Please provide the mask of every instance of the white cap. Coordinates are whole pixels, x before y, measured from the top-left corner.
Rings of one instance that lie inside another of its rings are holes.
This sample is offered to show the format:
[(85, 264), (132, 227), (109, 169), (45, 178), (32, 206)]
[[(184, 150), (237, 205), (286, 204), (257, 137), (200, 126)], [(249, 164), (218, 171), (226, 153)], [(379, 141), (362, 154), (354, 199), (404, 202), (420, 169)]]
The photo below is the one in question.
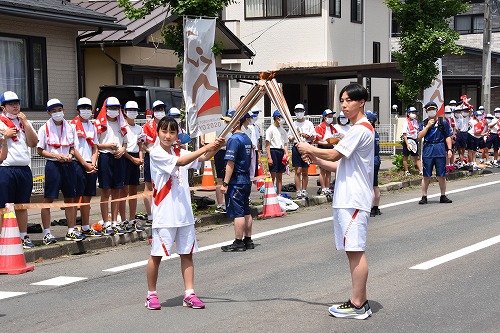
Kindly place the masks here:
[(77, 103), (77, 107), (79, 107), (85, 105), (92, 106), (92, 103), (90, 99), (85, 97), (81, 97), (83, 98), (78, 99)]
[(336, 112), (334, 112), (330, 109), (325, 109), (322, 115), (324, 117), (325, 117), (330, 114), (334, 114)]
[(120, 102), (119, 101), (116, 97), (108, 97), (106, 101), (106, 106), (121, 106)]
[(494, 118), (494, 116), (493, 115), (488, 113), (489, 114), (485, 114), (485, 118)]
[(62, 107), (63, 105), (60, 100), (56, 99), (50, 99), (47, 103), (46, 107), (47, 111), (51, 111), (49, 110), (55, 107), (60, 106)]
[(479, 106), (478, 110), (484, 110), (484, 106)]
[(129, 101), (125, 104), (124, 108), (125, 110), (128, 109), (139, 109), (139, 107), (137, 103), (138, 102), (133, 101)]
[(294, 109), (297, 110), (295, 109), (300, 109), (305, 110), (305, 108), (303, 104), (296, 104)]
[(161, 106), (166, 107), (165, 103), (159, 100), (157, 100), (153, 102), (152, 109), (153, 109), (158, 106)]
[(252, 108), (250, 112), (255, 113), (259, 113), (261, 112), (260, 108), (259, 108), (256, 106), (252, 107)]
[(498, 107), (494, 109), (494, 112), (500, 112), (500, 107)]
[(449, 104), (457, 104), (456, 100), (451, 100), (450, 99)]
[(181, 114), (180, 110), (178, 108), (172, 107), (168, 112), (168, 116), (180, 116)]
[(0, 103), (2, 104), (14, 101), (20, 101), (20, 99), (17, 94), (11, 91), (5, 91), (0, 97)]

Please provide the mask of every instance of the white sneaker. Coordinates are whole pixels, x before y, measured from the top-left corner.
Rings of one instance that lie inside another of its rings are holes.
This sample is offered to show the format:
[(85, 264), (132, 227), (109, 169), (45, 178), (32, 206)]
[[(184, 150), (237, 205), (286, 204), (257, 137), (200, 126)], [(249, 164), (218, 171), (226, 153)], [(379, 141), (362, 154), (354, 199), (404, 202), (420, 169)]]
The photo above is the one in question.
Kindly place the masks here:
[(308, 198), (308, 194), (306, 190), (302, 190), (302, 197), (306, 199)]
[(296, 192), (296, 195), (297, 199), (302, 199), (303, 197), (302, 190), (301, 192), (300, 190)]
[(405, 171), (405, 176), (411, 176), (411, 173), (409, 171)]

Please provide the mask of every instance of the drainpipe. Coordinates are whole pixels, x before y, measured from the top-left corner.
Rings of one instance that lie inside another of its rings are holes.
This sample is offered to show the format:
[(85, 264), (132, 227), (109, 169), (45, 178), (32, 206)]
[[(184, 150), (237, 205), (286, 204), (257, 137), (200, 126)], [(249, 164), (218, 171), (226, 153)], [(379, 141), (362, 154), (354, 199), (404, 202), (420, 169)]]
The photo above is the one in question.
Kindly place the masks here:
[(82, 35), (76, 38), (76, 48), (77, 66), (78, 88), (78, 96), (81, 97), (86, 95), (85, 82), (85, 78), (84, 59), (81, 46), (81, 40), (86, 38), (90, 38), (99, 34), (103, 33), (103, 28), (99, 27), (97, 31)]
[(119, 62), (105, 51), (104, 47), (104, 43), (101, 43), (100, 46), (101, 50), (105, 56), (106, 56), (115, 63), (115, 85), (118, 85), (119, 83)]

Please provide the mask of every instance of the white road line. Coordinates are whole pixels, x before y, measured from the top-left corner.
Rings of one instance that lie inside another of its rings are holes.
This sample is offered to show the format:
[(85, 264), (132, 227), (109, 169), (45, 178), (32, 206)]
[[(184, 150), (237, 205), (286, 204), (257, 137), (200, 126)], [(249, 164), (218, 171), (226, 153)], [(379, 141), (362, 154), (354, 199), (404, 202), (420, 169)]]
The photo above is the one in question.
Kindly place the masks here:
[[(324, 222), (331, 221), (333, 217), (326, 217), (328, 218), (319, 219), (285, 227), (252, 235), (252, 239), (256, 239), (280, 233)], [(103, 270), (105, 272), (119, 272), (147, 265), (148, 260), (144, 260)], [(500, 184), (500, 180), (481, 184), (450, 191), (447, 191), (447, 194), (462, 192), (486, 186)], [(407, 204), (407, 203), (418, 202), (421, 198), (417, 198), (381, 205), (380, 208), (387, 208)], [(199, 252), (215, 249), (232, 243), (232, 240), (206, 246), (199, 248)], [(177, 258), (178, 254), (174, 254), (169, 257), (163, 257), (161, 261)], [(427, 196), (430, 198), (439, 197), (440, 193)]]
[[(332, 220), (333, 219), (330, 217), (320, 219), (306, 222), (281, 228), (260, 233), (252, 235), (252, 239), (257, 239), (268, 236), (288, 231), (305, 227), (316, 224), (321, 223)], [(118, 272), (139, 267), (147, 265), (148, 260), (144, 260), (137, 262), (103, 270), (105, 272)], [(231, 244), (233, 241), (231, 240), (210, 245), (198, 248), (198, 252), (201, 252), (219, 248), (223, 246)], [(179, 257), (177, 254), (173, 254), (169, 257), (163, 256), (162, 261), (171, 259)]]
[(12, 292), (0, 291), (0, 300), (3, 299), (14, 297), (26, 294), (28, 292)]
[(442, 256), (434, 259), (409, 268), (411, 269), (426, 270), (447, 262), (453, 260), (471, 253), (499, 243), (500, 243), (500, 235), (494, 237), (480, 242), (464, 248)]
[(54, 278), (34, 283), (30, 284), (33, 285), (37, 285), (56, 286), (61, 286), (88, 279), (85, 277), (76, 277), (64, 276), (60, 276)]

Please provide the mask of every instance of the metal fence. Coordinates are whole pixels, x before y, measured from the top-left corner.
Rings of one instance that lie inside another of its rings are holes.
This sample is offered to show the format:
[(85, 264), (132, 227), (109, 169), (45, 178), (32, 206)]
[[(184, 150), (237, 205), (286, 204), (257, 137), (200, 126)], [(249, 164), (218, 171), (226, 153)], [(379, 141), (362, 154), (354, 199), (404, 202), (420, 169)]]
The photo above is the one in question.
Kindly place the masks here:
[[(45, 158), (38, 155), (36, 147), (31, 149), (31, 169), (33, 174), (34, 184), (32, 194), (38, 194), (43, 193), (44, 189), (45, 161), (46, 162)], [(381, 143), (384, 143), (388, 145), (381, 144), (380, 153), (383, 154), (395, 154), (395, 148), (394, 144), (399, 140), (394, 141), (396, 125), (380, 124), (375, 127), (379, 134)], [(259, 121), (258, 125), (260, 130), (260, 134), (263, 139), (261, 150), (265, 152), (265, 130), (271, 125), (272, 119), (271, 117), (264, 117), (262, 121)], [(320, 124), (323, 116), (317, 115), (312, 115), (305, 118), (309, 120), (316, 126)], [(32, 124), (37, 134), (39, 129), (46, 121), (32, 121)], [(141, 126), (147, 121), (144, 119), (137, 119), (136, 123)], [(289, 127), (286, 123), (282, 127), (288, 132)], [(140, 180), (143, 181), (143, 170), (141, 167), (141, 176)], [(288, 148), (290, 152), (293, 144), (289, 143)], [(295, 120), (295, 116), (291, 117)]]

